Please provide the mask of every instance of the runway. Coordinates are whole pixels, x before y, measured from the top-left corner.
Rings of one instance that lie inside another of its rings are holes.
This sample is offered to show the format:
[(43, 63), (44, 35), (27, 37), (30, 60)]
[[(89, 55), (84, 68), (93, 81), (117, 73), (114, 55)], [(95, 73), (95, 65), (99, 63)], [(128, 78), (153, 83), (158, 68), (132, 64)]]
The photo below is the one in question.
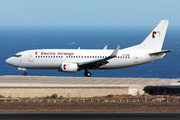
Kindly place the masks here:
[(148, 78), (112, 78), (82, 77), (60, 77), (40, 76), (0, 76), (0, 95), (2, 95), (5, 97), (24, 97), (22, 98), (29, 97), (33, 98), (36, 97), (42, 97), (51, 96), (51, 95), (56, 93), (60, 96), (69, 97), (86, 97), (101, 96), (105, 96), (110, 94), (119, 95), (127, 94), (134, 95), (141, 95), (145, 92), (143, 90), (145, 86), (150, 85), (165, 85), (173, 83), (178, 83), (176, 82), (180, 79), (170, 79)]
[(125, 84), (131, 85), (134, 84), (145, 86), (148, 85), (164, 85), (174, 83), (176, 83), (180, 80), (178, 79), (169, 79), (151, 78), (113, 78), (89, 77), (61, 77), (43, 76), (0, 76), (0, 83), (35, 83), (58, 84), (115, 84), (113, 85), (122, 84), (120, 85)]
[(180, 118), (180, 113), (9, 113), (7, 114), (0, 114), (0, 120), (61, 120), (59, 119), (68, 120), (113, 120), (121, 120), (119, 119), (126, 120), (179, 120)]

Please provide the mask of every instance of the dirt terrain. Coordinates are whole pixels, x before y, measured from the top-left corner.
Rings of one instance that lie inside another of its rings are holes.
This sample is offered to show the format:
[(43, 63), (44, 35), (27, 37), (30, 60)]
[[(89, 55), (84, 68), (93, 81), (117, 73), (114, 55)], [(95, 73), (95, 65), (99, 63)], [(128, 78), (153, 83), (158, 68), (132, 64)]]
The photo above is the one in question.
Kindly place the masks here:
[(159, 96), (151, 96), (146, 99), (142, 99), (142, 96), (138, 96), (124, 95), (121, 96), (117, 95), (110, 95), (106, 96), (87, 98), (67, 98), (63, 100), (57, 99), (58, 100), (52, 99), (51, 100), (34, 98), (32, 99), (28, 98), (24, 99), (20, 99), (4, 98), (0, 100), (0, 113), (10, 113), (8, 112), (14, 113), (18, 113), (22, 112), (26, 113), (45, 112), (180, 112), (180, 98), (178, 97), (164, 96), (165, 95)]

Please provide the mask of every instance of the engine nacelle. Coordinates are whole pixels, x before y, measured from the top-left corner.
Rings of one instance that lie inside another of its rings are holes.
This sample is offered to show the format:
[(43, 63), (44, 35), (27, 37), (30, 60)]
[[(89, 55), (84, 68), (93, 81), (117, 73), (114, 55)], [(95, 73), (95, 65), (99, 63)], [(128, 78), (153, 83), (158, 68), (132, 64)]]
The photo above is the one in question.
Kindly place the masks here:
[(73, 63), (62, 63), (60, 66), (60, 71), (65, 72), (77, 72), (78, 68), (77, 64)]

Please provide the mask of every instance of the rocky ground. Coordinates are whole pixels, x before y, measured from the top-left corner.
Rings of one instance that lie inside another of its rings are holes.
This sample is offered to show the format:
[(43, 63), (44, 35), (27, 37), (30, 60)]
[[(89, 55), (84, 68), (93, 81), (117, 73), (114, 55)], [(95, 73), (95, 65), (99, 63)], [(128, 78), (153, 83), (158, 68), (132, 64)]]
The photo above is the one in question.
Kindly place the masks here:
[[(47, 100), (41, 101), (41, 99), (39, 103), (36, 97), (36, 102), (33, 102), (34, 99), (28, 99), (29, 102), (26, 102), (27, 99), (22, 102), (18, 102), (18, 98), (14, 101), (8, 100), (9, 99), (8, 97), (6, 102), (3, 100), (7, 98), (5, 98), (1, 99), (0, 106), (0, 113), (10, 113), (8, 112), (14, 113), (25, 112), (23, 113), (42, 112), (180, 112), (180, 101), (178, 97), (173, 97), (167, 96), (161, 95), (163, 96), (149, 96), (146, 100), (141, 98), (143, 97), (141, 96), (121, 95), (122, 96), (116, 95), (110, 95), (106, 96), (94, 97), (90, 98), (67, 98), (68, 100), (71, 99), (72, 101), (73, 102), (68, 102), (64, 100), (64, 102), (47, 102)], [(108, 100), (108, 102), (102, 101), (104, 100)], [(95, 102), (91, 102), (91, 98), (93, 101)], [(121, 99), (121, 102), (117, 101)], [(78, 102), (75, 101), (78, 99)], [(168, 103), (167, 99), (169, 99)], [(85, 100), (86, 102), (82, 101)], [(139, 99), (139, 101), (136, 100)], [(151, 100), (154, 99), (154, 101)]]

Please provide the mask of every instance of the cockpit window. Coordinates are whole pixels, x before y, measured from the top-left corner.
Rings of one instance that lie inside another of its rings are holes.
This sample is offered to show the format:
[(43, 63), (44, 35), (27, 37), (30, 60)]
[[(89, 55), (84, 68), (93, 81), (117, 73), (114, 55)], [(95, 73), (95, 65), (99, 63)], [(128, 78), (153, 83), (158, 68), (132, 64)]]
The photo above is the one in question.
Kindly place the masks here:
[(23, 56), (21, 55), (15, 55), (12, 57), (18, 57), (16, 58)]

